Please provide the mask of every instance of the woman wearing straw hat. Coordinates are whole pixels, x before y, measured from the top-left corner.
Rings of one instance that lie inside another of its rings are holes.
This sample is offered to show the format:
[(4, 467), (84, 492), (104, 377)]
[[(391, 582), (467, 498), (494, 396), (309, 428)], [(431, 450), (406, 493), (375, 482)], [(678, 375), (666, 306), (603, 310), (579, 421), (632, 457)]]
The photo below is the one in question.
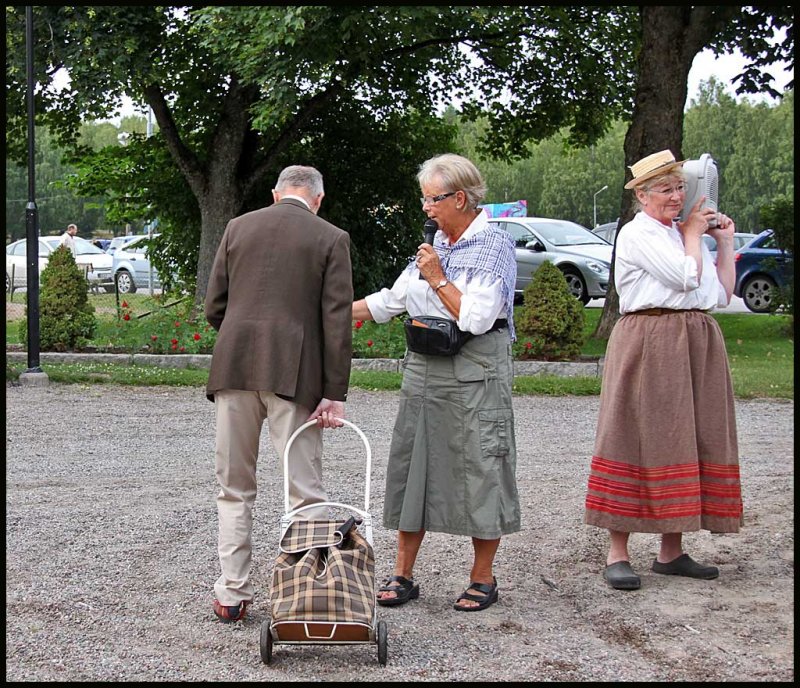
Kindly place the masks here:
[[(735, 278), (733, 239), (735, 225), (728, 216), (703, 207), (702, 197), (682, 222), (676, 220), (686, 199), (682, 165), (668, 149), (645, 157), (631, 167), (633, 179), (624, 186), (635, 192), (638, 214), (621, 230), (616, 243), (615, 284), (622, 316), (611, 333), (607, 349), (597, 429), (586, 498), (585, 523), (609, 530), (610, 544), (603, 576), (613, 589), (637, 590), (642, 582), (631, 566), (627, 543), (631, 532), (661, 533), (659, 552), (651, 567), (654, 573), (712, 580), (720, 574), (718, 568), (698, 563), (682, 550), (682, 533), (704, 529), (717, 533), (737, 533), (743, 520), (733, 391), (724, 338), (709, 310), (729, 305)], [(701, 237), (707, 232), (716, 240), (718, 249), (716, 266)]]

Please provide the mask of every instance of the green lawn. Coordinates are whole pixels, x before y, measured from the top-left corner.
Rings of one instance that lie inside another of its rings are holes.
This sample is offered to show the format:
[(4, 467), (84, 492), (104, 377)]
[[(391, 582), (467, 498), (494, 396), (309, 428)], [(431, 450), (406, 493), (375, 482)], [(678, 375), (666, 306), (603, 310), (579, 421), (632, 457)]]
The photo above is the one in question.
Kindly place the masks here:
[[(731, 367), (734, 390), (737, 398), (794, 398), (794, 354), (793, 337), (790, 333), (791, 315), (758, 315), (743, 313), (721, 313), (714, 315), (724, 333)], [(84, 363), (42, 366), (52, 381), (161, 385), (205, 385), (208, 371), (200, 370)], [(528, 376), (515, 379), (514, 392), (520, 394), (563, 395), (587, 395), (600, 394), (600, 379), (591, 377)], [(378, 344), (393, 352), (403, 349), (401, 328), (365, 323), (364, 328), (355, 334), (360, 340), (371, 341), (368, 337), (376, 338), (373, 347), (361, 346), (367, 355), (379, 358)], [(350, 376), (353, 387), (372, 390), (395, 390), (400, 388), (401, 374), (354, 370)], [(602, 313), (600, 308), (585, 309), (586, 320), (585, 325), (586, 342), (581, 353), (588, 356), (603, 356), (607, 342), (590, 338)], [(107, 338), (118, 324), (113, 310), (114, 296), (110, 294), (97, 297), (110, 314), (100, 314), (102, 336)], [(145, 294), (127, 296), (127, 304), (138, 313), (146, 313), (157, 306)], [(7, 378), (14, 379), (28, 367), (21, 363), (7, 363)], [(7, 321), (6, 343), (19, 343), (16, 323)], [(148, 321), (146, 317), (138, 321), (144, 329)], [(21, 294), (17, 294), (14, 302), (19, 302)], [(379, 331), (383, 339), (380, 343), (377, 339)]]

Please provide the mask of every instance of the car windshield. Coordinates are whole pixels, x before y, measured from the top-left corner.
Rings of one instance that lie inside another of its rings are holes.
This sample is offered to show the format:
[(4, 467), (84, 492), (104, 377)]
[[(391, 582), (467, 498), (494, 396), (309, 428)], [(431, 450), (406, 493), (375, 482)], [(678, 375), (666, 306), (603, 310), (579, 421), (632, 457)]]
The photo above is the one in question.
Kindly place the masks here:
[[(79, 237), (74, 237), (76, 253), (77, 255), (92, 254), (104, 254), (105, 252), (92, 244), (92, 243)], [(60, 237), (47, 237), (42, 239), (52, 251), (59, 246), (61, 240)]]
[(601, 237), (580, 225), (569, 221), (553, 220), (539, 220), (530, 223), (548, 242), (556, 246), (567, 246), (591, 244), (600, 245), (608, 245), (608, 242)]

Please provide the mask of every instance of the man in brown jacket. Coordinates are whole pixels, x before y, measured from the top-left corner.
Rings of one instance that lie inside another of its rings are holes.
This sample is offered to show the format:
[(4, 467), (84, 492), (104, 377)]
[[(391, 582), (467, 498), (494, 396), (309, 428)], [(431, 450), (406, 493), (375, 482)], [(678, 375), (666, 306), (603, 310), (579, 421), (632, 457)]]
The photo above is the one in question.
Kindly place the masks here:
[[(250, 582), (252, 514), (257, 492), (256, 467), (262, 424), (267, 418), (270, 437), (282, 463), (285, 447), (294, 430), (313, 418), (318, 422), (297, 435), (289, 459), (289, 500), (291, 509), (327, 500), (321, 477), (322, 428), (341, 427), (351, 367), (352, 320), (351, 313), (353, 294), (349, 234), (316, 216), (324, 195), (322, 175), (313, 167), (291, 166), (282, 170), (273, 193), (274, 205), (232, 219), (227, 225), (213, 264), (206, 295), (205, 312), (208, 322), (218, 331), (206, 393), (216, 406), (216, 477), (221, 489), (217, 498), (219, 525), (218, 551), (222, 574), (215, 584), (214, 612), (225, 622), (241, 620), (255, 592)], [(309, 509), (302, 513), (308, 518), (328, 518)]]

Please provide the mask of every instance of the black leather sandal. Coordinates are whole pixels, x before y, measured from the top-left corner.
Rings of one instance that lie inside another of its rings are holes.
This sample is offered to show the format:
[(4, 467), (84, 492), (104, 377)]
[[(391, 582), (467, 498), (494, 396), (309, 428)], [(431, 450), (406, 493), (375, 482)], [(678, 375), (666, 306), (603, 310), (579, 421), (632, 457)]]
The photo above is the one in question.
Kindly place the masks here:
[[(397, 606), (419, 597), (419, 586), (413, 582), (413, 578), (409, 579), (398, 575), (392, 575), (383, 583), (378, 592), (394, 592), (396, 597), (383, 599), (378, 596), (377, 603), (381, 606)], [(399, 585), (389, 585), (394, 582), (399, 583)]]
[[(497, 583), (496, 578), (493, 578), (493, 584), (488, 584), (472, 582), (457, 599), (453, 606), (457, 611), (479, 611), (484, 609), (496, 602), (499, 598)], [(479, 603), (475, 606), (464, 606), (457, 603), (462, 600), (467, 600)], [(485, 594), (481, 596), (471, 594), (469, 590), (474, 590)]]

